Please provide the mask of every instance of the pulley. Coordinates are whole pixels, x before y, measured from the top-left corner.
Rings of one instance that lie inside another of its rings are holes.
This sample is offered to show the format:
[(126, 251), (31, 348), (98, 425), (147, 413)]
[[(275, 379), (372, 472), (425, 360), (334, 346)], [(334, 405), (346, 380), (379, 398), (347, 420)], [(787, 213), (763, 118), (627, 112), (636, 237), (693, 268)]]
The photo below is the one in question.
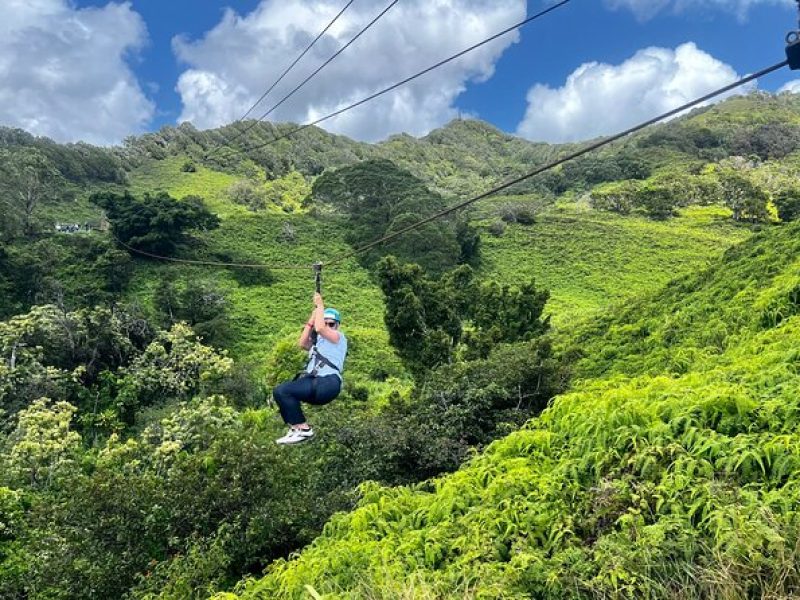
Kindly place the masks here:
[[(793, 70), (797, 70), (800, 69), (800, 29), (794, 31), (790, 31), (786, 36), (786, 55), (789, 67)], [(800, 15), (800, 0), (797, 0), (798, 8), (798, 12)], [(800, 18), (797, 26), (800, 28)]]
[(313, 267), (315, 275), (315, 290), (317, 293), (321, 293), (321, 281), (322, 263), (313, 263)]

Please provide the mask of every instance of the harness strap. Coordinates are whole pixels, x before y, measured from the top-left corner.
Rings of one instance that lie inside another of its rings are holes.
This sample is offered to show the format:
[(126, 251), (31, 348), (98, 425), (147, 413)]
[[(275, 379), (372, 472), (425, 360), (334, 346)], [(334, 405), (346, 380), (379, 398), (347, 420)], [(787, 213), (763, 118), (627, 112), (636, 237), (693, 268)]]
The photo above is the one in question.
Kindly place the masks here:
[(341, 373), (340, 369), (326, 357), (320, 353), (315, 344), (312, 348), (312, 358), (315, 362), (311, 372), (309, 374), (313, 376), (316, 376), (322, 366), (327, 366), (333, 368), (337, 373)]

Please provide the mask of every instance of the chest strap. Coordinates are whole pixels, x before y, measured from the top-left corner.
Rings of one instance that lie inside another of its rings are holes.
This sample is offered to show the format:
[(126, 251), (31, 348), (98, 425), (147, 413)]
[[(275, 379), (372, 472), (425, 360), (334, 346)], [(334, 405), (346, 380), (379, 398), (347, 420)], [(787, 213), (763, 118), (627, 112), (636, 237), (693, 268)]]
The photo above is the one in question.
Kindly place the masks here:
[(324, 365), (333, 368), (336, 372), (341, 374), (341, 370), (325, 356), (320, 353), (315, 344), (312, 348), (312, 356), (311, 360), (314, 361), (312, 369), (309, 374), (313, 376), (317, 376), (318, 372)]

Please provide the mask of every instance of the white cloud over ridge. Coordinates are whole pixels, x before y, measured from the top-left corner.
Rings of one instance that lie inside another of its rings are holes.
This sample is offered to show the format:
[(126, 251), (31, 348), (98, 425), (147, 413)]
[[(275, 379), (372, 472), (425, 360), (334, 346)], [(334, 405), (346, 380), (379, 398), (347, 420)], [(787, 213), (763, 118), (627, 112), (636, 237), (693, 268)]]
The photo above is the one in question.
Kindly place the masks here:
[[(403, 0), (289, 100), (268, 117), (273, 121), (309, 122), (336, 111), (421, 70), (525, 18), (526, 0)], [(342, 7), (342, 0), (321, 0), (311, 3), (300, 0), (265, 0), (251, 13), (242, 17), (228, 10), (220, 23), (200, 40), (191, 41), (178, 37), (172, 43), (177, 56), (190, 67), (179, 77), (177, 88), (184, 104), (180, 120), (190, 121), (199, 128), (215, 127), (238, 119)], [(371, 142), (401, 131), (420, 136), (456, 116), (452, 103), (470, 81), (484, 81), (493, 74), (495, 63), (507, 47), (518, 40), (518, 33), (512, 33), (373, 101), (320, 124), (328, 130)], [(366, 0), (355, 2), (249, 118), (259, 117), (358, 32), (387, 5), (387, 0)]]
[(694, 43), (684, 43), (674, 50), (654, 47), (641, 50), (628, 60), (617, 66), (595, 62), (583, 64), (569, 76), (563, 87), (555, 89), (539, 84), (532, 87), (527, 94), (528, 106), (524, 119), (517, 128), (518, 135), (534, 141), (561, 142), (577, 141), (615, 133), (665, 112), (732, 82), (739, 78), (733, 68), (699, 49)]
[(639, 20), (648, 20), (663, 11), (679, 14), (694, 10), (708, 11), (712, 10), (733, 13), (740, 19), (745, 19), (750, 9), (758, 5), (776, 5), (795, 6), (794, 0), (605, 0), (607, 5), (613, 9), (625, 8), (631, 10)]
[(786, 92), (794, 94), (800, 93), (800, 79), (796, 79), (787, 82), (775, 93), (779, 93), (778, 94)]
[(68, 0), (3, 0), (0, 4), (0, 125), (19, 127), (35, 134), (47, 136), (61, 142), (82, 141), (104, 145), (118, 142), (131, 133), (143, 130), (153, 116), (155, 107), (146, 97), (125, 60), (129, 53), (138, 50), (147, 40), (146, 25), (129, 3), (111, 4), (101, 8), (74, 9)]

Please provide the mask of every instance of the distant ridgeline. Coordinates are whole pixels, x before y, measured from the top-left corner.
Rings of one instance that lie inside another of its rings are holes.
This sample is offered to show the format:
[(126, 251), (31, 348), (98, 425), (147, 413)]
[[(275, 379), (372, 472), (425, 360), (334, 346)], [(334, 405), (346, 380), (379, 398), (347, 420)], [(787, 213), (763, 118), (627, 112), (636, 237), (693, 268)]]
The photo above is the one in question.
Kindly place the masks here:
[[(580, 144), (554, 145), (531, 142), (503, 133), (487, 123), (476, 120), (456, 120), (419, 139), (401, 133), (377, 144), (360, 143), (312, 126), (275, 143), (269, 143), (297, 126), (290, 124), (259, 123), (234, 140), (242, 126), (238, 124), (201, 132), (186, 123), (176, 128), (166, 127), (157, 133), (127, 139), (120, 153), (128, 164), (134, 165), (147, 158), (163, 158), (170, 155), (187, 154), (194, 160), (213, 168), (239, 172), (248, 165), (255, 165), (266, 171), (268, 177), (277, 178), (295, 169), (308, 176), (370, 158), (389, 159), (443, 193), (473, 193), (509, 177), (522, 174), (575, 148)], [(674, 121), (656, 126), (599, 152), (565, 165), (561, 170), (543, 175), (512, 189), (509, 193), (533, 192), (558, 194), (570, 189), (582, 189), (604, 182), (628, 179), (644, 179), (658, 169), (681, 162), (684, 167), (696, 166), (733, 156), (757, 157), (762, 160), (779, 159), (794, 151), (800, 143), (800, 99), (791, 93), (778, 96), (758, 92), (745, 96), (731, 98), (715, 106), (698, 109)], [(224, 145), (226, 139), (234, 139), (233, 150)]]
[[(262, 170), (270, 180), (295, 171), (310, 177), (369, 158), (388, 159), (417, 176), (438, 191), (446, 193), (467, 193), (481, 190), (503, 179), (526, 172), (580, 145), (554, 145), (530, 142), (504, 133), (485, 122), (459, 119), (418, 139), (401, 133), (377, 144), (360, 143), (312, 126), (275, 143), (270, 142), (297, 127), (293, 124), (258, 123), (240, 136), (241, 123), (201, 132), (188, 123), (139, 136), (130, 136), (120, 147), (100, 148), (82, 143), (61, 145), (16, 129), (0, 128), (0, 149), (36, 148), (43, 153), (66, 180), (73, 182), (124, 182), (124, 173), (151, 159), (161, 160), (170, 156), (186, 156), (193, 162), (232, 173), (246, 173), (254, 168)], [(544, 174), (513, 189), (509, 193), (537, 192), (555, 194), (611, 181), (644, 178), (666, 166), (681, 162), (686, 169), (732, 156), (754, 157), (760, 160), (782, 159), (800, 145), (800, 100), (797, 95), (756, 92), (735, 97), (712, 107), (701, 108), (669, 123), (658, 125), (599, 152), (577, 160), (552, 173)], [(225, 144), (228, 139), (234, 140), (233, 149)]]

